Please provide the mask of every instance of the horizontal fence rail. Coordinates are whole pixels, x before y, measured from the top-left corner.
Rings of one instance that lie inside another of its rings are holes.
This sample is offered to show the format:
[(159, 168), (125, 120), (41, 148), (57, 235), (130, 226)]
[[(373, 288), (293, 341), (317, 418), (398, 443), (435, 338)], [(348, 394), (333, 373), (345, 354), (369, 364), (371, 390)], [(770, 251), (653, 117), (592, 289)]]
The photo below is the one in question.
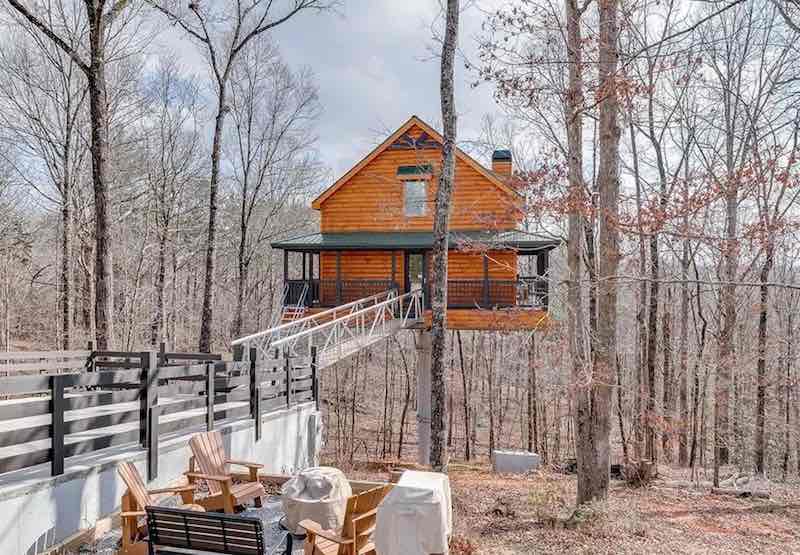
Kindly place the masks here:
[[(52, 475), (64, 474), (65, 459), (110, 447), (133, 443), (147, 450), (149, 479), (157, 477), (159, 438), (201, 426), (209, 430), (220, 424), (243, 419), (255, 419), (256, 441), (261, 437), (261, 418), (264, 414), (300, 403), (316, 401), (317, 383), (315, 352), (305, 357), (257, 358), (255, 352), (233, 361), (221, 361), (221, 355), (194, 353), (168, 353), (163, 351), (138, 352), (86, 351), (82, 363), (71, 365), (71, 373), (52, 373), (62, 367), (42, 366), (42, 361), (81, 360), (75, 353), (5, 353), (3, 361), (26, 365), (34, 358), (40, 365), (38, 374), (15, 372), (12, 367), (9, 375), (0, 377), (0, 394), (7, 399), (0, 401), (0, 474), (50, 462)], [(32, 372), (31, 367), (24, 366), (25, 372)]]

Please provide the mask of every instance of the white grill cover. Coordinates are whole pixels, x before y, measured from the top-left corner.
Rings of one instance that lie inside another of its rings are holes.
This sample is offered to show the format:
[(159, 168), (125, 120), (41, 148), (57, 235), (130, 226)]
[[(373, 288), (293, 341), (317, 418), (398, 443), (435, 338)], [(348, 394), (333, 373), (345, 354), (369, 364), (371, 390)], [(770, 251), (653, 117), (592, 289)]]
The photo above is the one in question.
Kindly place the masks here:
[(338, 469), (331, 467), (313, 467), (302, 471), (297, 475), (286, 482), (282, 487), (282, 503), (287, 522), (287, 528), (301, 534), (302, 529), (298, 529), (298, 523), (304, 519), (310, 519), (316, 522), (324, 529), (338, 532), (342, 529), (348, 496), (352, 496), (352, 489), (344, 474)]
[(452, 510), (449, 480), (447, 476), (439, 473), (412, 471), (405, 471), (399, 481), (379, 506), (374, 540), (377, 552), (381, 555), (422, 555), (448, 553), (448, 539), (452, 532)]

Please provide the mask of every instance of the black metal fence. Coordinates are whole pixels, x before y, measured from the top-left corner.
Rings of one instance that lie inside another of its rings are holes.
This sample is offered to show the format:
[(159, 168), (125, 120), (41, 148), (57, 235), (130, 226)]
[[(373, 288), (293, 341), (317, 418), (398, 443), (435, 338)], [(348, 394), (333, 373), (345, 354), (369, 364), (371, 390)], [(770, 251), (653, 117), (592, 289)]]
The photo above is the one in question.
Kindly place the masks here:
[[(91, 351), (77, 371), (60, 373), (65, 353), (34, 353), (40, 360), (18, 363), (16, 371), (12, 361), (31, 357), (24, 353), (4, 354), (2, 369), (7, 375), (0, 377), (0, 394), (8, 399), (0, 404), (0, 474), (50, 462), (52, 475), (63, 475), (66, 458), (124, 444), (137, 443), (147, 450), (148, 478), (153, 480), (158, 474), (158, 443), (160, 437), (203, 425), (210, 430), (219, 424), (242, 419), (254, 419), (256, 442), (261, 436), (261, 415), (317, 398), (316, 352), (310, 357), (284, 357), (257, 360), (254, 352), (245, 360), (222, 361), (220, 355), (188, 353)], [(49, 421), (33, 418), (30, 424), (8, 422), (16, 419), (49, 416)], [(93, 414), (73, 412), (99, 407), (104, 409)], [(46, 373), (31, 374), (37, 365)]]

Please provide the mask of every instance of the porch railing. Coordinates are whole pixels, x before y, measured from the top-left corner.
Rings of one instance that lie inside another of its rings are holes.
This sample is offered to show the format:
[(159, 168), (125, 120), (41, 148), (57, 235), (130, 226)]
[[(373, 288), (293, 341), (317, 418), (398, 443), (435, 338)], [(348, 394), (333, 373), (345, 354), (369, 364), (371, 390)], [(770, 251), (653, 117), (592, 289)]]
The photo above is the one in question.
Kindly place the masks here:
[[(481, 279), (448, 279), (448, 307), (453, 308), (462, 308), (531, 307), (548, 309), (548, 283), (546, 278), (535, 277), (522, 277), (515, 280)], [(332, 279), (288, 280), (286, 305), (297, 305), (325, 307), (335, 307), (387, 291), (399, 291), (399, 284), (389, 279), (384, 280)], [(425, 304), (429, 302), (430, 287), (425, 286)]]
[[(329, 307), (334, 307), (378, 294), (390, 290), (399, 290), (399, 285), (390, 279), (314, 279), (310, 280), (287, 280), (286, 305), (295, 305)], [(308, 285), (304, 299), (302, 293)]]

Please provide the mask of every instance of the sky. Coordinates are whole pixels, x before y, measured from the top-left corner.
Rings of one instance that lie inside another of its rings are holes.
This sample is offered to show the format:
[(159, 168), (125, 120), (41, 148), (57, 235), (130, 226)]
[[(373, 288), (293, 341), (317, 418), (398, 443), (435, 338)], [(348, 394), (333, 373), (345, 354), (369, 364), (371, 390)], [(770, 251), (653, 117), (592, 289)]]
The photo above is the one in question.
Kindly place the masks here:
[[(302, 13), (275, 29), (272, 36), (284, 58), (292, 68), (309, 67), (316, 77), (322, 111), (318, 126), (319, 154), (334, 179), (342, 175), (414, 113), (440, 130), (439, 64), (440, 44), (435, 39), (432, 24), (444, 29), (438, 0), (342, 0), (338, 13)], [(483, 115), (497, 112), (490, 86), (470, 87), (475, 77), (465, 69), (465, 58), (474, 59), (477, 48), (475, 39), (483, 19), (482, 12), (472, 5), (462, 11), (459, 44), (461, 52), (456, 65), (456, 103), (459, 116), (458, 124), (459, 140), (478, 138)], [(191, 43), (174, 33), (167, 33), (159, 42), (162, 53), (179, 51), (181, 61), (202, 74), (206, 63)]]
[[(319, 127), (320, 155), (336, 178), (344, 173), (414, 113), (440, 130), (439, 61), (440, 43), (436, 42), (432, 25), (438, 25), (440, 34), (443, 24), (438, 0), (344, 0), (339, 14), (304, 14), (278, 28), (273, 35), (284, 57), (292, 67), (308, 66), (316, 76), (323, 111)], [(456, 64), (456, 98), (460, 138), (476, 138), (480, 130), (481, 117), (497, 111), (488, 85), (475, 88), (468, 86), (475, 77), (466, 70), (463, 56)], [(462, 12), (459, 46), (465, 56), (473, 60), (476, 50), (475, 36), (479, 32), (483, 14), (473, 5)]]

